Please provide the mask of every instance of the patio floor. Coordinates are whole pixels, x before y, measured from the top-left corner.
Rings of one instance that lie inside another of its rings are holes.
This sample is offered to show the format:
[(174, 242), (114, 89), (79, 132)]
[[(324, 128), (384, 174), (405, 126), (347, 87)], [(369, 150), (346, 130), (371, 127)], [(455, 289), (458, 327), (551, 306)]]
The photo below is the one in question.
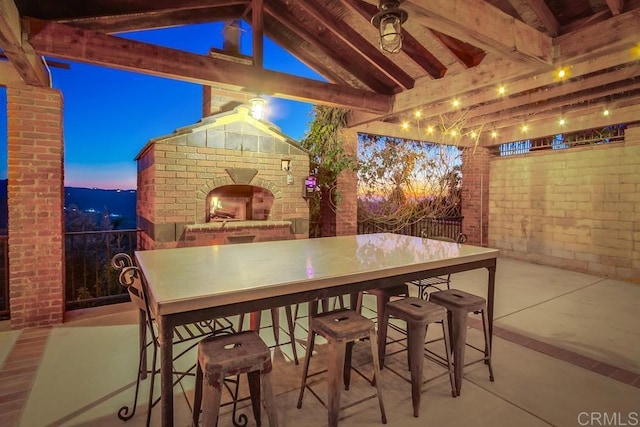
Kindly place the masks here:
[[(424, 385), (419, 419), (412, 416), (410, 385), (397, 374), (408, 376), (404, 352), (389, 356), (381, 377), (389, 426), (407, 427), (427, 424), (435, 426), (514, 426), (631, 425), (639, 419), (640, 404), (640, 285), (501, 258), (497, 270), (493, 359), (495, 382), (489, 382), (487, 368), (482, 363), (466, 367), (461, 397), (452, 398), (447, 378), (440, 367), (425, 360), (425, 378), (435, 378)], [(33, 427), (48, 426), (144, 426), (149, 380), (144, 380), (136, 417), (125, 423), (115, 416), (119, 408), (132, 402), (137, 364), (137, 315), (128, 303), (114, 306), (71, 312), (65, 325), (11, 332), (8, 322), (0, 322), (0, 425)], [(326, 426), (326, 409), (307, 391), (301, 410), (296, 407), (306, 332), (306, 318), (301, 318), (296, 329), (301, 364), (297, 366), (290, 361), (290, 348), (286, 344), (274, 351), (274, 383), (281, 426)], [(372, 399), (341, 412), (340, 426), (381, 426), (377, 400)], [(176, 426), (190, 426), (190, 406), (193, 396), (193, 379), (187, 378), (175, 391)], [(481, 295), (486, 291), (486, 271), (474, 271), (452, 275), (452, 286)], [(356, 375), (352, 375), (352, 390), (342, 393), (342, 403), (371, 394), (374, 389)], [(371, 360), (367, 343), (356, 344), (354, 361), (365, 373), (371, 370)], [(468, 340), (481, 344), (482, 336), (476, 321), (471, 321)], [(324, 346), (319, 345), (311, 363), (312, 370), (322, 367)], [(220, 426), (231, 426), (230, 409), (226, 406), (220, 420)], [(271, 329), (265, 328), (260, 332), (266, 342), (272, 342)], [(325, 381), (321, 378), (314, 388), (323, 397)], [(152, 424), (159, 425), (160, 409), (153, 409)], [(467, 362), (476, 357), (473, 350), (467, 350)], [(437, 327), (430, 327), (429, 337), (438, 335)], [(374, 300), (368, 296), (364, 304), (373, 308)], [(430, 345), (437, 351), (442, 344), (437, 342)], [(256, 424), (246, 408), (250, 425)], [(263, 411), (263, 424), (268, 424)], [(370, 309), (364, 313), (374, 317)]]

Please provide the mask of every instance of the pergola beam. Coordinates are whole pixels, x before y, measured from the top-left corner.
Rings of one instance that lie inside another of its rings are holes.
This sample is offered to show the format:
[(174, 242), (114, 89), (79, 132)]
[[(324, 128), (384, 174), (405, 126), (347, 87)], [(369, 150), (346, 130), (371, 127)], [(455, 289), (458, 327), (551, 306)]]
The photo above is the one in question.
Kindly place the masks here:
[(402, 3), (402, 7), (408, 11), (410, 18), (418, 21), (426, 27), (483, 49), (488, 52), (492, 52), (518, 62), (524, 62), (531, 66), (539, 68), (550, 68), (553, 62), (552, 38), (503, 12), (484, 0), (408, 0)]
[(22, 27), (18, 9), (12, 0), (0, 0), (0, 48), (25, 83), (34, 86), (49, 86), (49, 81), (48, 74), (41, 59), (26, 42), (22, 42)]
[(256, 68), (252, 66), (204, 56), (173, 49), (130, 40), (55, 23), (32, 20), (32, 31), (29, 36), (29, 41), (40, 54), (81, 62), (101, 65), (113, 68), (133, 71), (206, 85), (222, 85), (234, 90), (240, 90), (263, 93), (284, 98), (345, 108), (380, 113), (389, 112), (391, 97), (369, 91), (308, 79), (273, 71)]

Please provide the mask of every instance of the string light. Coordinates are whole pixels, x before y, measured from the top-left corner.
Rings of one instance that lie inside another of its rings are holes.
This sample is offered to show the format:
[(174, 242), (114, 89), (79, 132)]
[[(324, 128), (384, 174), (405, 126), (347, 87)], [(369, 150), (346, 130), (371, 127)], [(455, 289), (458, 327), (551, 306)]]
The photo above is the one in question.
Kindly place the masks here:
[(454, 99), (452, 102), (453, 107), (455, 108), (459, 108), (460, 106), (460, 101), (458, 99)]
[(562, 80), (564, 80), (568, 78), (569, 76), (569, 69), (566, 67), (561, 67), (555, 71), (555, 75), (557, 79)]
[(564, 126), (566, 123), (566, 119), (565, 121), (564, 117), (561, 117), (559, 120), (559, 124), (560, 126)]
[(610, 108), (605, 107), (603, 111), (602, 110), (602, 114), (604, 117), (608, 117), (611, 113), (609, 109)]
[(527, 124), (523, 124), (521, 128), (522, 133), (526, 133), (528, 130), (529, 129)]
[(416, 110), (414, 114), (417, 119), (420, 119), (421, 117), (421, 110)]
[(434, 132), (434, 127), (430, 125), (428, 127), (427, 125), (426, 132), (428, 134), (433, 134)]
[(402, 123), (402, 129), (404, 130), (408, 130), (409, 128), (409, 123), (406, 121)]
[(496, 139), (498, 135), (497, 130), (496, 132), (495, 130), (491, 132), (491, 137), (495, 139), (495, 137)]
[(502, 96), (506, 94), (506, 90), (505, 86), (502, 85), (498, 87), (497, 91), (500, 96)]

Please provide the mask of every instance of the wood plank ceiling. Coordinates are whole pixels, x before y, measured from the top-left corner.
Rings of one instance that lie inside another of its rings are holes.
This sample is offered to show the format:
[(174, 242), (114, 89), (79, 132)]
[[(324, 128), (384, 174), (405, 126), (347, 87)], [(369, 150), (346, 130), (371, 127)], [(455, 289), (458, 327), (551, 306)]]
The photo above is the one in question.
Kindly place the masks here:
[[(522, 122), (538, 124), (537, 136), (609, 123), (613, 119), (595, 119), (602, 107), (617, 107), (622, 113), (615, 120), (637, 122), (640, 91), (640, 0), (406, 0), (401, 2), (409, 17), (403, 28), (404, 44), (399, 54), (383, 54), (378, 47), (377, 31), (369, 22), (378, 9), (377, 0), (65, 0), (0, 0), (0, 47), (6, 60), (0, 62), (0, 86), (20, 81), (32, 85), (48, 85), (48, 77), (40, 57), (67, 59), (199, 83), (352, 109), (350, 126), (367, 132), (425, 139), (424, 131), (429, 123), (448, 128), (458, 124), (463, 132), (481, 130), (480, 144), (492, 145), (488, 130), (500, 132), (500, 142), (522, 139), (519, 129)], [(222, 52), (205, 56), (123, 39), (118, 33), (242, 18), (254, 28), (252, 57), (240, 61)], [(266, 35), (323, 76), (326, 83), (263, 69), (262, 34)], [(571, 119), (563, 130), (556, 123), (560, 114)], [(556, 72), (564, 66), (568, 77), (560, 78)], [(407, 131), (399, 124), (410, 121), (414, 126)], [(500, 85), (506, 91), (501, 94), (496, 90)]]

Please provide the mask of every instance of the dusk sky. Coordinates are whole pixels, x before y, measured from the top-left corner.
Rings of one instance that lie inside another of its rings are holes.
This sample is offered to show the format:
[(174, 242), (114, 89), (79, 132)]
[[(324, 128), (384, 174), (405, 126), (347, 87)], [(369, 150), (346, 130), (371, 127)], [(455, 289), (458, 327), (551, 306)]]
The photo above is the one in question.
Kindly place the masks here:
[[(131, 189), (136, 188), (136, 163), (134, 159), (139, 151), (150, 139), (170, 134), (178, 128), (195, 123), (202, 118), (202, 86), (195, 84), (96, 66), (72, 62), (69, 69), (50, 67), (54, 88), (62, 90), (64, 103), (65, 186)], [(127, 34), (128, 38), (205, 55), (211, 47), (222, 49), (222, 22), (141, 32)], [(266, 97), (269, 103), (266, 119), (280, 127), (283, 132), (298, 141), (304, 136), (311, 118), (311, 104)], [(264, 68), (320, 80), (324, 79), (268, 39), (264, 41)], [(0, 152), (4, 154), (0, 159), (0, 179), (7, 179), (7, 117), (6, 88), (0, 88)], [(248, 30), (242, 36), (242, 49), (245, 54), (251, 54), (251, 34)]]

